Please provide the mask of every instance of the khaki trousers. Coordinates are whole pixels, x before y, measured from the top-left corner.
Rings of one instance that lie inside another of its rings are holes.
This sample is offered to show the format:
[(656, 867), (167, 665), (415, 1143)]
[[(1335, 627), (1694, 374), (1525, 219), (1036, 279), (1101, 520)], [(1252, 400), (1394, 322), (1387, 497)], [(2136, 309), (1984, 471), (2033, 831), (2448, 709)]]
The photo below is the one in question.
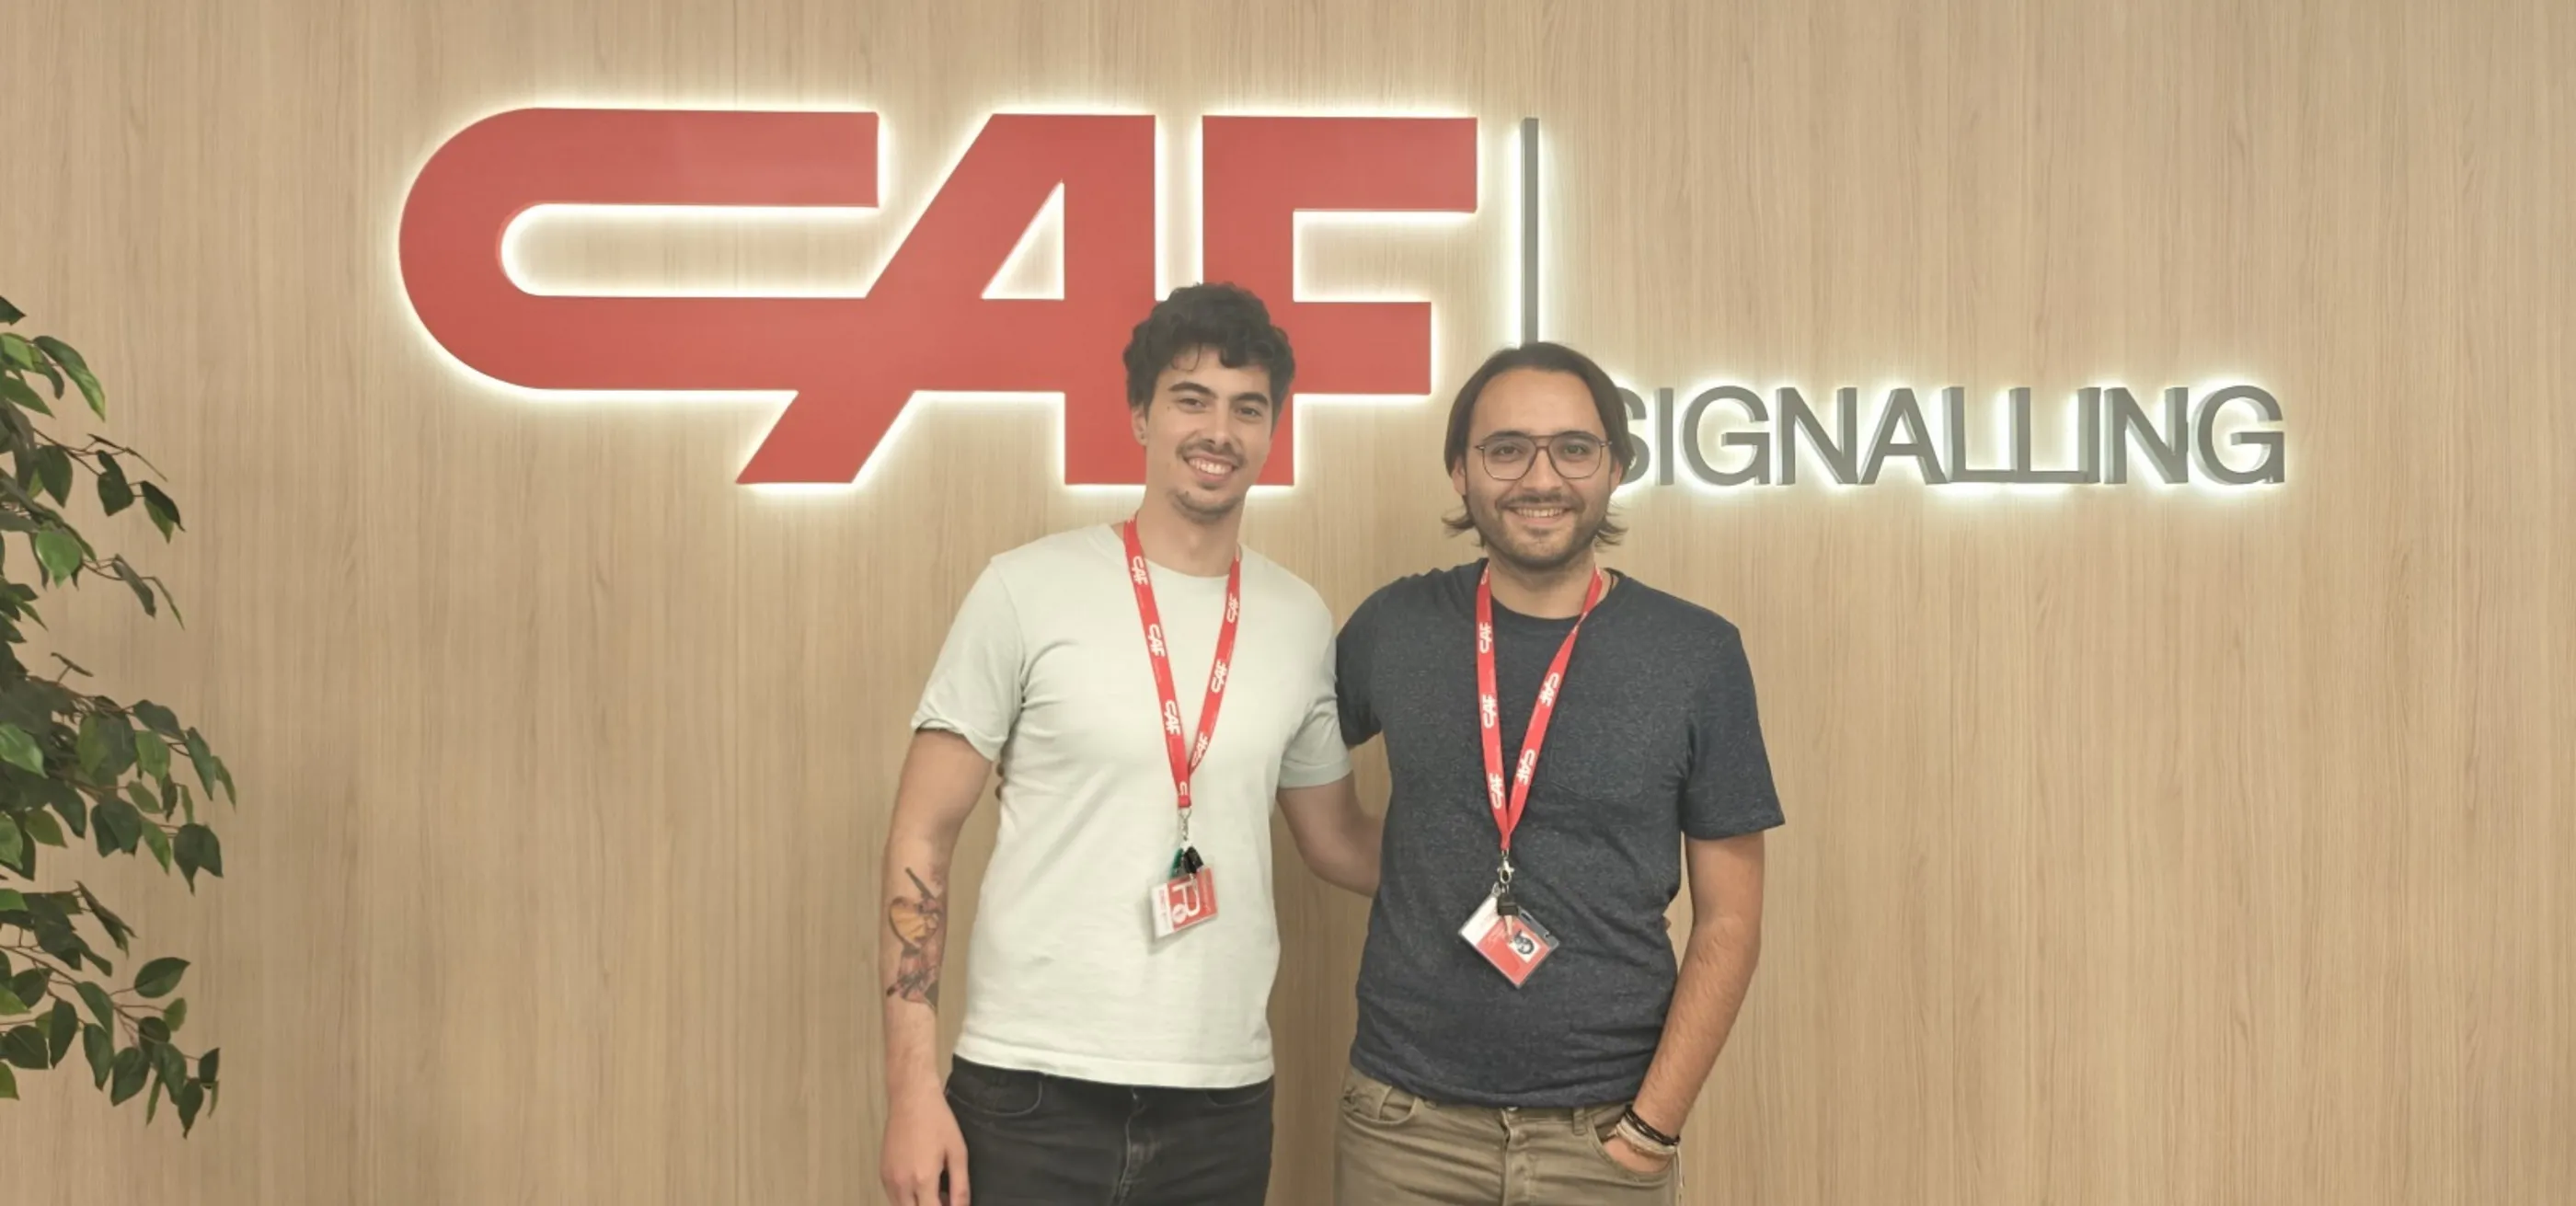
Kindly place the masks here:
[(1604, 1138), (1629, 1103), (1570, 1109), (1498, 1109), (1436, 1104), (1353, 1070), (1347, 1073), (1340, 1099), (1336, 1143), (1335, 1198), (1336, 1206), (1670, 1206), (1678, 1200), (1679, 1160), (1652, 1176), (1631, 1172), (1605, 1152)]

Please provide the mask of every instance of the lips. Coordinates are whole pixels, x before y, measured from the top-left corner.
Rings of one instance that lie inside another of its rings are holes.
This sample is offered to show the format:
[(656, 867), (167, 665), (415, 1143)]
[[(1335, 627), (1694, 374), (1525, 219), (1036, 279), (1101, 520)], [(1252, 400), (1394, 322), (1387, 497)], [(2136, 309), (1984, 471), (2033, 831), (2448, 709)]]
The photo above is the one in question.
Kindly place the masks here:
[(1232, 458), (1205, 452), (1184, 454), (1182, 460), (1203, 483), (1211, 486), (1221, 484), (1231, 476), (1240, 465)]
[(1548, 526), (1568, 520), (1575, 516), (1577, 509), (1570, 503), (1559, 501), (1524, 501), (1505, 505), (1502, 510), (1523, 522), (1536, 526)]

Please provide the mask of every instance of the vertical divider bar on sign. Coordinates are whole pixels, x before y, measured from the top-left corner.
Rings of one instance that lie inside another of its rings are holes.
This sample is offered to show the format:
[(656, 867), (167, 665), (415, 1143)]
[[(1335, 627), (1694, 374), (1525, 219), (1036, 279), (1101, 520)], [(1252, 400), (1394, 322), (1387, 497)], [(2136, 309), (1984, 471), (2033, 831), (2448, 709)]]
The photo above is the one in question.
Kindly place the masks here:
[(1539, 340), (1539, 298), (1540, 268), (1539, 209), (1540, 199), (1538, 118), (1525, 116), (1520, 126), (1521, 244), (1521, 332), (1524, 345)]

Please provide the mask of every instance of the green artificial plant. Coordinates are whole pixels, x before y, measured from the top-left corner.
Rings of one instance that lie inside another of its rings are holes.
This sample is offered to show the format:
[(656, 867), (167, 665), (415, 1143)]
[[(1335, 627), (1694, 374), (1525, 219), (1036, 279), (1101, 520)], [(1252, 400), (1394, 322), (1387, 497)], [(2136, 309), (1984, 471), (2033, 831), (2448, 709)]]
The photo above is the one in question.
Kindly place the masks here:
[[(84, 576), (121, 580), (153, 617), (165, 606), (185, 626), (166, 590), (118, 556), (102, 556), (59, 508), (71, 504), (77, 473), (91, 476), (102, 513), (112, 518), (139, 503), (166, 542), (182, 526), (177, 505), (153, 482), (128, 475), (152, 465), (133, 450), (95, 436), (74, 447), (41, 427), (70, 386), (104, 420), (107, 396), (79, 353), (60, 340), (11, 330), (26, 316), (0, 298), (0, 450), (13, 459), (14, 472), (0, 472), (0, 751), (0, 1100), (18, 1097), (18, 1075), (62, 1067), (78, 1046), (96, 1086), (120, 1106), (148, 1090), (146, 1125), (166, 1095), (186, 1134), (217, 1096), (218, 1050), (192, 1057), (177, 1044), (188, 1014), (185, 1000), (175, 995), (189, 963), (171, 956), (132, 964), (133, 930), (86, 884), (72, 877), (67, 890), (41, 887), (65, 882), (73, 843), (93, 844), (100, 857), (148, 857), (166, 872), (176, 867), (193, 894), (198, 874), (222, 875), (222, 845), (199, 817), (199, 791), (210, 809), (218, 789), (231, 802), (234, 784), (221, 759), (167, 707), (143, 699), (127, 704), (68, 685), (90, 674), (58, 652), (51, 676), (31, 671), (19, 657), (29, 621), (40, 625), (38, 591), (78, 585)], [(24, 535), (26, 558), (13, 558), (12, 535)], [(91, 934), (102, 935), (114, 958), (92, 945)]]

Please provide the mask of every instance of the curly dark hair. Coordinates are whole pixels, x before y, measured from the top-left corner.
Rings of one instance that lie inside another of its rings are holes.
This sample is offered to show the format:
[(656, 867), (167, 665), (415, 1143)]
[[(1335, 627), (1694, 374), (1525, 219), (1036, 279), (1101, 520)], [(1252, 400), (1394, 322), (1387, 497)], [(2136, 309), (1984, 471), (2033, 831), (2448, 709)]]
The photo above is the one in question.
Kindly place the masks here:
[(1252, 365), (1266, 369), (1270, 378), (1273, 424), (1284, 410), (1295, 372), (1294, 352), (1287, 333), (1272, 323), (1266, 305), (1250, 291), (1229, 283), (1205, 283), (1177, 288), (1134, 327), (1123, 357), (1127, 375), (1127, 401), (1133, 411), (1148, 408), (1161, 373), (1184, 353), (1197, 348), (1214, 348), (1224, 366), (1234, 369)]
[[(1486, 387), (1496, 378), (1509, 371), (1525, 369), (1569, 375), (1580, 381), (1589, 393), (1607, 439), (1607, 446), (1623, 474), (1633, 471), (1628, 412), (1616, 384), (1593, 359), (1571, 348), (1545, 340), (1496, 350), (1467, 380), (1455, 397), (1448, 420), (1443, 467), (1455, 471), (1467, 457), (1475, 407)], [(1624, 525), (1607, 516), (1594, 537), (1596, 546), (1616, 545), (1625, 535)], [(1442, 520), (1453, 535), (1475, 531), (1473, 518), (1463, 510)]]

